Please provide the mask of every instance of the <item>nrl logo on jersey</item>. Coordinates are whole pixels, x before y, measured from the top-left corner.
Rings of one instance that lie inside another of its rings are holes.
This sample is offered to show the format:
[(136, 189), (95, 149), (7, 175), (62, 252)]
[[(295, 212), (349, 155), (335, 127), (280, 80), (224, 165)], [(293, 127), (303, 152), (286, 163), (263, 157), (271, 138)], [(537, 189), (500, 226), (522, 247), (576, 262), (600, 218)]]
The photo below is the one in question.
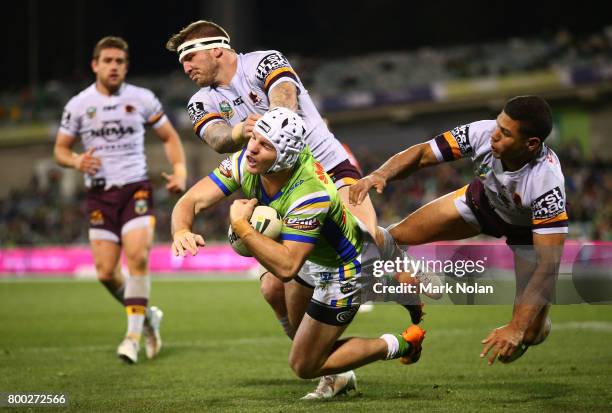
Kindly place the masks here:
[(476, 175), (480, 177), (485, 177), (487, 173), (491, 171), (491, 169), (487, 164), (481, 163), (476, 170)]
[(220, 110), (222, 117), (228, 120), (233, 117), (234, 113), (234, 112), (228, 101), (221, 101), (219, 105)]
[(464, 154), (472, 151), (472, 148), (469, 142), (469, 125), (461, 125), (456, 127), (450, 131), (451, 134), (455, 139), (457, 143), (460, 150), (461, 154)]
[(95, 210), (90, 213), (90, 223), (92, 226), (96, 226), (103, 225), (104, 223), (104, 218), (103, 214), (101, 210)]
[(229, 157), (227, 158), (226, 158), (220, 163), (219, 168), (219, 172), (224, 176), (227, 178), (231, 178), (232, 176), (232, 161), (230, 157)]
[(562, 191), (558, 186), (539, 197), (534, 201), (532, 203), (533, 219), (539, 220), (551, 218), (556, 216), (565, 210), (565, 200)]
[(303, 231), (310, 231), (316, 229), (320, 224), (317, 218), (286, 218), (284, 221), (286, 226), (293, 229)]
[(86, 111), (86, 116), (87, 114), (88, 118), (92, 119), (95, 117), (97, 109), (95, 108), (97, 107), (88, 107)]

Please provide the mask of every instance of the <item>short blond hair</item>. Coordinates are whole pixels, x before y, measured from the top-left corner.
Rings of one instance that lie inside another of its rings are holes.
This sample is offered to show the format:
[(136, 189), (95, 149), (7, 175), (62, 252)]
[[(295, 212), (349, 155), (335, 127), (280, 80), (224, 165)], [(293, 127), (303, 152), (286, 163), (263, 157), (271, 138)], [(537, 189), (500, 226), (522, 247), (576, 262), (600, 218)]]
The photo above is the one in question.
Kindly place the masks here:
[(127, 42), (123, 38), (115, 36), (106, 36), (97, 42), (93, 50), (93, 59), (98, 60), (102, 50), (111, 48), (115, 48), (124, 51), (126, 55), (126, 59), (129, 59), (129, 47)]
[(173, 52), (176, 52), (179, 46), (185, 42), (185, 41), (201, 37), (211, 37), (222, 36), (227, 37), (230, 41), (230, 37), (226, 30), (219, 25), (213, 22), (204, 20), (200, 20), (191, 23), (182, 29), (177, 33), (172, 35), (166, 44), (166, 49)]

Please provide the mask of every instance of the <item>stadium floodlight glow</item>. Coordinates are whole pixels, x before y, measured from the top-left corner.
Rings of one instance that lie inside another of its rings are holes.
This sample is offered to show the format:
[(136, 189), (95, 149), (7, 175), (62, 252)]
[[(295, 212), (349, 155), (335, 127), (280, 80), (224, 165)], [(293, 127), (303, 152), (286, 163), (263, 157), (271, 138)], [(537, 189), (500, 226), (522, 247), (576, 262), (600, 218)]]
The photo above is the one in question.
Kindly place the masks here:
[(222, 48), (231, 49), (230, 42), (230, 38), (223, 36), (217, 36), (215, 37), (211, 37), (199, 38), (187, 41), (183, 43), (177, 48), (177, 52), (179, 55), (179, 62), (183, 63), (182, 62), (183, 58), (188, 54), (196, 51), (203, 50), (207, 50), (215, 48)]

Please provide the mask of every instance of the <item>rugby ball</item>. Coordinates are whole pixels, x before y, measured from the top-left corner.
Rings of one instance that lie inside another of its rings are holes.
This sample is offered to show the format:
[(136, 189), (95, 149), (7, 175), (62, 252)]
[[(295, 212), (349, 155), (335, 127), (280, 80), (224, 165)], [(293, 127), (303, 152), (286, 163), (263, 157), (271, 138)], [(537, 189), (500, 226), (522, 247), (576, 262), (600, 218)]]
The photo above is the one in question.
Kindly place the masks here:
[[(251, 226), (257, 231), (270, 238), (275, 239), (279, 237), (282, 226), (282, 221), (276, 210), (267, 206), (256, 206), (250, 219)], [(233, 230), (230, 224), (228, 231), (228, 239), (234, 251), (240, 255), (249, 257), (252, 256), (250, 252), (246, 246)]]

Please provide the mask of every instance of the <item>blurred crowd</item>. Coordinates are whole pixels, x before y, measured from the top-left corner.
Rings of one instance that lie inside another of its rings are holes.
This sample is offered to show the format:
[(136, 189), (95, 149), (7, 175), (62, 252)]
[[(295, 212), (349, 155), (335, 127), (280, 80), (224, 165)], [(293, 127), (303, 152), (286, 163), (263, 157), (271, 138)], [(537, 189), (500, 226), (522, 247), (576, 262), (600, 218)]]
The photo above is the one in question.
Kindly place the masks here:
[[(328, 59), (294, 56), (288, 56), (311, 95), (320, 103), (323, 99), (369, 92), (388, 93), (434, 85), (438, 82), (517, 75), (545, 70), (571, 69), (573, 73), (578, 73), (584, 81), (597, 80), (600, 72), (607, 73), (612, 65), (612, 25), (599, 31), (586, 35), (576, 36), (567, 31), (560, 31), (554, 35), (529, 38), (513, 38), (503, 41), (434, 48), (425, 46), (417, 50), (384, 52), (359, 56)], [(57, 123), (63, 107), (72, 96), (92, 82), (93, 77), (89, 75), (83, 79), (55, 80), (42, 84), (35, 90), (25, 88), (19, 91), (0, 93), (0, 125), (26, 124), (33, 121)], [(184, 109), (186, 100), (194, 91), (193, 83), (181, 72), (177, 71), (164, 76), (129, 77), (128, 81), (153, 90), (164, 104), (166, 111), (180, 127), (188, 127)]]
[[(14, 190), (6, 197), (0, 200), (0, 246), (7, 247), (23, 245), (74, 244), (87, 242), (87, 219), (84, 207), (85, 190), (81, 189), (72, 199), (61, 195), (60, 186), (63, 173), (61, 169), (52, 169), (49, 174), (44, 185), (34, 177), (28, 187)], [(557, 150), (565, 176), (571, 239), (612, 241), (612, 166), (594, 158), (587, 162), (578, 146), (568, 145)], [(471, 163), (463, 160), (419, 171), (408, 179), (390, 183), (383, 195), (372, 194), (373, 201), (378, 213), (380, 224), (385, 226), (400, 220), (408, 214), (437, 197), (457, 189), (468, 183), (473, 177)], [(199, 216), (195, 225), (195, 231), (204, 235), (206, 240), (224, 242), (227, 238), (229, 204), (231, 199), (241, 196), (235, 193), (231, 198), (225, 200)], [(177, 197), (168, 194), (162, 181), (153, 178), (155, 207), (157, 220), (156, 242), (170, 242), (170, 214)], [(365, 173), (371, 172), (386, 160), (386, 156), (374, 153), (366, 148), (353, 148)], [(192, 178), (192, 185), (196, 178)]]

